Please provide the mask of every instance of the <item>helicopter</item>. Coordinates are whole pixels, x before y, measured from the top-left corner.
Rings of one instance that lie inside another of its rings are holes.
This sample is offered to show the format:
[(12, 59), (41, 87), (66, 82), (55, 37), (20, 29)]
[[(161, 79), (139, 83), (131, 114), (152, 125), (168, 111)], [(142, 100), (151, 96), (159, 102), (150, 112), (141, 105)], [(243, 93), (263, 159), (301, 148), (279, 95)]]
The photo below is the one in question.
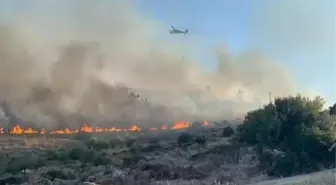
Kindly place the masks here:
[(184, 31), (179, 30), (175, 28), (173, 27), (175, 26), (172, 26), (172, 30), (169, 30), (169, 33), (172, 34), (184, 34), (184, 35), (188, 34), (188, 29), (187, 29)]

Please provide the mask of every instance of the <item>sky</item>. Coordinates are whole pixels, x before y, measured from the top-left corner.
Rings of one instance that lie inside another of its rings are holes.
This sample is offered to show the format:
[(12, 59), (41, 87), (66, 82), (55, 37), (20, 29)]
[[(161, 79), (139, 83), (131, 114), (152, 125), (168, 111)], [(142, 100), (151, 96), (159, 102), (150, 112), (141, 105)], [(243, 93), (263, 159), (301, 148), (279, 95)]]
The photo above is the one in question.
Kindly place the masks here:
[[(252, 0), (248, 1), (238, 0), (213, 0), (208, 2), (199, 0), (186, 0), (182, 1), (172, 0), (130, 0), (143, 14), (168, 30), (160, 35), (166, 39), (173, 39), (174, 36), (167, 34), (173, 24), (176, 28), (189, 29), (189, 34), (185, 37), (176, 38), (195, 45), (194, 50), (188, 57), (194, 58), (209, 70), (214, 69), (217, 63), (215, 48), (222, 47), (228, 48), (232, 54), (239, 55), (248, 51), (260, 52), (276, 60), (288, 69), (302, 87), (316, 91), (329, 102), (336, 102), (335, 49), (335, 0), (329, 0)], [(0, 0), (0, 17), (24, 11), (28, 4), (23, 1)], [(53, 12), (55, 16), (61, 17), (66, 15), (62, 8), (55, 5), (55, 9), (42, 10), (45, 12)], [(107, 2), (112, 0), (104, 0)]]
[(189, 28), (190, 37), (197, 36), (203, 39), (198, 43), (200, 52), (198, 57), (203, 65), (212, 68), (216, 65), (216, 58), (212, 48), (223, 45), (233, 53), (239, 54), (249, 50), (260, 52), (273, 58), (289, 69), (300, 84), (317, 92), (329, 102), (336, 102), (335, 49), (335, 0), (283, 0), (279, 1), (273, 0), (253, 0), (249, 1), (237, 0), (214, 0), (207, 2), (203, 1), (187, 0), (182, 1), (172, 0), (166, 1), (147, 0), (145, 1), (139, 1), (138, 5), (145, 13), (166, 25), (168, 30), (172, 24), (179, 28)]

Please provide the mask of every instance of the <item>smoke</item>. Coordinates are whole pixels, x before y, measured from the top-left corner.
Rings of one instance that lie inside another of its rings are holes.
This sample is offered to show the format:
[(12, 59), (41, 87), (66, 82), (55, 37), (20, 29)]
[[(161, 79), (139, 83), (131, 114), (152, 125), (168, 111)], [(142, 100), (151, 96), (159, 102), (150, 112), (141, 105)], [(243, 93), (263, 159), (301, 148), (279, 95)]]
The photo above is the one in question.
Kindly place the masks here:
[[(193, 47), (189, 45), (181, 52), (180, 42), (170, 41), (159, 39), (158, 35), (162, 35), (162, 29), (159, 24), (140, 13), (131, 3), (118, 1), (107, 2), (99, 1), (82, 0), (82, 1), (65, 1), (41, 2), (29, 1), (25, 3), (26, 8), (24, 16), (10, 16), (0, 28), (0, 98), (11, 105), (13, 112), (27, 122), (46, 125), (54, 125), (59, 124), (72, 125), (76, 123), (91, 122), (100, 122), (106, 120), (126, 120), (131, 123), (144, 121), (161, 122), (171, 121), (177, 119), (229, 119), (242, 114), (252, 107), (259, 106), (261, 102), (268, 101), (269, 91), (274, 96), (281, 96), (298, 92), (292, 77), (285, 69), (272, 60), (258, 53), (248, 52), (241, 56), (232, 56), (227, 49), (219, 48), (215, 51), (218, 58), (218, 66), (215, 71), (209, 72), (202, 68), (197, 61), (182, 58), (184, 52)], [(140, 96), (130, 95), (131, 91), (140, 94)]]

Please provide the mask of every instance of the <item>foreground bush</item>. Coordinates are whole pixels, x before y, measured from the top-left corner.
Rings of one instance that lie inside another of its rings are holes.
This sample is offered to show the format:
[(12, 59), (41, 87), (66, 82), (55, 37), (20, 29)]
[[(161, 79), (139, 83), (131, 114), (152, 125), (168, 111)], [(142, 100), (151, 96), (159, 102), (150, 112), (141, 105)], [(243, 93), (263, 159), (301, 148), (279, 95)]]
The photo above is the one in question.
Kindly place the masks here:
[(234, 133), (234, 129), (232, 127), (228, 126), (224, 128), (222, 134), (223, 137), (231, 137)]
[(181, 133), (180, 136), (179, 136), (177, 141), (179, 146), (182, 146), (190, 144), (193, 142), (193, 138), (192, 135), (191, 135), (187, 133)]
[(35, 165), (37, 164), (37, 156), (29, 155), (31, 156), (24, 156), (19, 155), (17, 156), (13, 156), (9, 161), (7, 165), (7, 167), (6, 171), (12, 173), (17, 173), (21, 172), (26, 173), (24, 172), (28, 169), (32, 169), (36, 167)]
[(279, 98), (275, 100), (274, 104), (269, 104), (262, 108), (248, 113), (243, 124), (238, 127), (237, 139), (241, 142), (243, 142), (257, 145), (257, 152), (262, 165), (267, 169), (270, 175), (283, 176), (289, 176), (294, 174), (310, 172), (319, 170), (323, 168), (335, 167), (335, 149), (331, 152), (327, 150), (335, 140), (336, 125), (335, 116), (330, 115), (331, 110), (323, 110), (324, 102), (320, 97), (313, 100), (299, 96), (295, 97)]

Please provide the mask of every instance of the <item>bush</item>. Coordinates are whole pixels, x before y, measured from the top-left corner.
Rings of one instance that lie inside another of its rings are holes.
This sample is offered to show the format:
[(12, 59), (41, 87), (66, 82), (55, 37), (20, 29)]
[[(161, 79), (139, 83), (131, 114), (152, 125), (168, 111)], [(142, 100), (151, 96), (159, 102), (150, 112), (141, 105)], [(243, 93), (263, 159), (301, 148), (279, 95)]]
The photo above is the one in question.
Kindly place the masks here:
[(206, 137), (204, 136), (198, 136), (195, 138), (195, 142), (200, 145), (205, 145), (206, 143)]
[(335, 151), (331, 152), (327, 151), (335, 140), (336, 124), (335, 116), (331, 116), (328, 110), (323, 110), (324, 101), (318, 97), (313, 100), (299, 96), (293, 97), (277, 98), (273, 104), (269, 104), (260, 109), (250, 112), (246, 115), (244, 123), (238, 127), (237, 140), (244, 143), (257, 144), (259, 147), (257, 154), (261, 160), (265, 154), (265, 149), (282, 151), (283, 155), (279, 155), (276, 161), (267, 166), (270, 175), (285, 176), (316, 171), (322, 167), (326, 168), (335, 166)]
[(135, 143), (135, 139), (131, 138), (129, 140), (128, 138), (125, 142), (125, 145), (130, 148), (130, 146), (131, 148), (134, 143)]
[(97, 141), (97, 142), (93, 144), (93, 148), (97, 150), (105, 150), (109, 148), (109, 143), (105, 141)]
[(223, 137), (231, 137), (234, 133), (234, 129), (232, 127), (228, 126), (224, 128), (222, 134)]
[(131, 166), (138, 163), (141, 159), (142, 159), (144, 158), (139, 155), (135, 154), (130, 154), (127, 156), (123, 157), (122, 162), (123, 160), (123, 165), (127, 167)]
[(69, 158), (72, 160), (77, 160), (81, 159), (84, 153), (84, 150), (83, 150), (79, 148), (74, 148), (70, 151), (69, 156)]
[(146, 146), (140, 148), (140, 152), (152, 152), (160, 150), (162, 150), (162, 146), (160, 144), (156, 143), (157, 144), (150, 144)]
[(50, 180), (53, 181), (57, 178), (65, 180), (71, 180), (76, 179), (76, 176), (72, 173), (68, 171), (64, 171), (60, 169), (52, 169), (50, 170), (45, 173), (41, 174), (42, 177)]
[(68, 160), (69, 155), (68, 151), (62, 148), (58, 149), (51, 149), (46, 151), (45, 156), (47, 160), (49, 160), (64, 161)]
[(91, 163), (95, 158), (96, 154), (94, 150), (88, 150), (90, 151), (86, 151), (83, 155), (81, 159), (81, 162), (85, 163), (83, 164), (87, 163)]
[(9, 172), (13, 173), (17, 173), (23, 171), (24, 174), (26, 169), (30, 169), (34, 168), (37, 161), (37, 157), (35, 156), (15, 156), (9, 160), (6, 171)]
[(111, 164), (111, 159), (105, 156), (104, 157), (100, 157), (94, 160), (93, 163), (95, 166), (103, 165), (107, 166), (107, 165)]
[(110, 140), (109, 144), (110, 148), (114, 148), (120, 146), (122, 142), (118, 139), (112, 139), (114, 140)]
[(2, 175), (0, 178), (0, 185), (15, 184), (21, 184), (25, 182), (26, 180), (27, 182), (27, 176), (19, 175)]
[(179, 146), (187, 145), (192, 143), (193, 139), (193, 138), (190, 134), (186, 133), (181, 133), (179, 137), (178, 138), (177, 142)]

